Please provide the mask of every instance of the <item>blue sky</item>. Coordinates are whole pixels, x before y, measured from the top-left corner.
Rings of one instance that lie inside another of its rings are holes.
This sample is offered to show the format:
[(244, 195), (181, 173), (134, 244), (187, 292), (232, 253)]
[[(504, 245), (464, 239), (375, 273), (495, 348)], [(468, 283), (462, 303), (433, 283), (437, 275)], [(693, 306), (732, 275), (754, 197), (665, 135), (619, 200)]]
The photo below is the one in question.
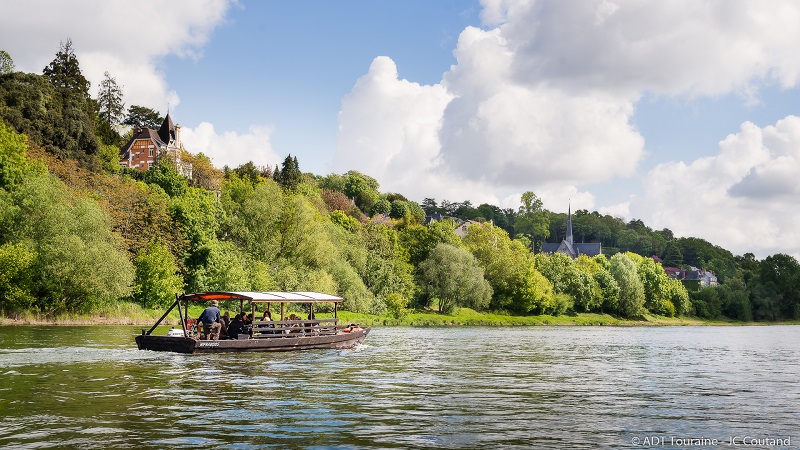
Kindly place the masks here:
[(699, 0), (649, 1), (593, 0), (578, 2), (520, 0), (367, 2), (210, 0), (162, 2), (143, 0), (134, 8), (122, 0), (70, 2), (34, 0), (0, 3), (0, 47), (10, 53), (19, 70), (38, 73), (53, 59), (60, 41), (71, 37), (85, 74), (95, 89), (106, 70), (123, 86), (126, 103), (144, 105), (165, 112), (168, 104), (189, 151), (210, 154), (216, 165), (277, 164), (289, 153), (297, 156), (302, 170), (322, 174), (359, 170), (378, 179), (384, 192), (399, 192), (418, 202), (426, 197), (518, 208), (520, 193), (534, 190), (552, 211), (585, 208), (629, 219), (639, 218), (655, 229), (670, 228), (679, 236), (699, 236), (739, 254), (751, 251), (760, 257), (779, 252), (800, 256), (800, 208), (794, 204), (800, 189), (800, 61), (800, 5), (792, 1)]

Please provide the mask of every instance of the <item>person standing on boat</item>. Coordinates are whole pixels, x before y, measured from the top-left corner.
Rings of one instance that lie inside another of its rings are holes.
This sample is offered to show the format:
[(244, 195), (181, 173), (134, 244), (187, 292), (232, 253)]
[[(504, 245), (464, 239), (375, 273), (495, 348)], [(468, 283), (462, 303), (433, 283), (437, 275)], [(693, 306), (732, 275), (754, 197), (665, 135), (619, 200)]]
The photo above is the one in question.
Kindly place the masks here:
[(203, 339), (207, 339), (218, 340), (222, 326), (220, 311), (218, 307), (218, 300), (212, 300), (211, 305), (205, 309), (198, 319), (198, 322), (202, 323), (203, 329)]

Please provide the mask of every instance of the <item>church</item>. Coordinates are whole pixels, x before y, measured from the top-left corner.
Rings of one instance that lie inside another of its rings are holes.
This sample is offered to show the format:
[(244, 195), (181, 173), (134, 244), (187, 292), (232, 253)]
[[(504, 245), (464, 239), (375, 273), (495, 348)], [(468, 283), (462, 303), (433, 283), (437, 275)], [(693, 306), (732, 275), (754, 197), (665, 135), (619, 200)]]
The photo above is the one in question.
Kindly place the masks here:
[(567, 232), (566, 238), (560, 243), (542, 243), (542, 252), (550, 254), (557, 253), (562, 253), (574, 259), (580, 255), (584, 255), (591, 257), (602, 254), (602, 243), (575, 243), (573, 238), (571, 214), (571, 205), (568, 209)]

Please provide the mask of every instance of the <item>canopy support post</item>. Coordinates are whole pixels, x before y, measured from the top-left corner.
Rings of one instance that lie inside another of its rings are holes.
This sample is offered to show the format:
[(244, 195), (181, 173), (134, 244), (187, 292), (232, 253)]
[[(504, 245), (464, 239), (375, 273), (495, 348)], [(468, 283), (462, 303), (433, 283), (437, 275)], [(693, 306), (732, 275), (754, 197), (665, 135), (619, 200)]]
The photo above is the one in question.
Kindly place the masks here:
[(176, 306), (180, 307), (179, 304), (180, 300), (177, 297), (176, 300), (170, 307), (156, 322), (146, 333), (146, 335), (150, 335), (152, 332)]
[[(183, 336), (185, 337), (187, 336), (186, 323), (184, 316), (181, 309), (180, 300), (177, 294), (176, 295), (176, 301), (178, 305), (178, 311), (180, 319), (182, 331), (183, 331)], [(187, 302), (187, 312), (186, 316), (188, 319), (188, 299)]]

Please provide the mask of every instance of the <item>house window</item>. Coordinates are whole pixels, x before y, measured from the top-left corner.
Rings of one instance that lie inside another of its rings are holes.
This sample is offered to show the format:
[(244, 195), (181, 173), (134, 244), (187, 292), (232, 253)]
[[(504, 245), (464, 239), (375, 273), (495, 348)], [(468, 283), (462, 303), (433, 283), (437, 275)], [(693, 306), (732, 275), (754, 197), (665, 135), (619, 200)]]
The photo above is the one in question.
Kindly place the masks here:
[(148, 149), (148, 155), (149, 157), (153, 157), (154, 151), (154, 150), (152, 147)]

